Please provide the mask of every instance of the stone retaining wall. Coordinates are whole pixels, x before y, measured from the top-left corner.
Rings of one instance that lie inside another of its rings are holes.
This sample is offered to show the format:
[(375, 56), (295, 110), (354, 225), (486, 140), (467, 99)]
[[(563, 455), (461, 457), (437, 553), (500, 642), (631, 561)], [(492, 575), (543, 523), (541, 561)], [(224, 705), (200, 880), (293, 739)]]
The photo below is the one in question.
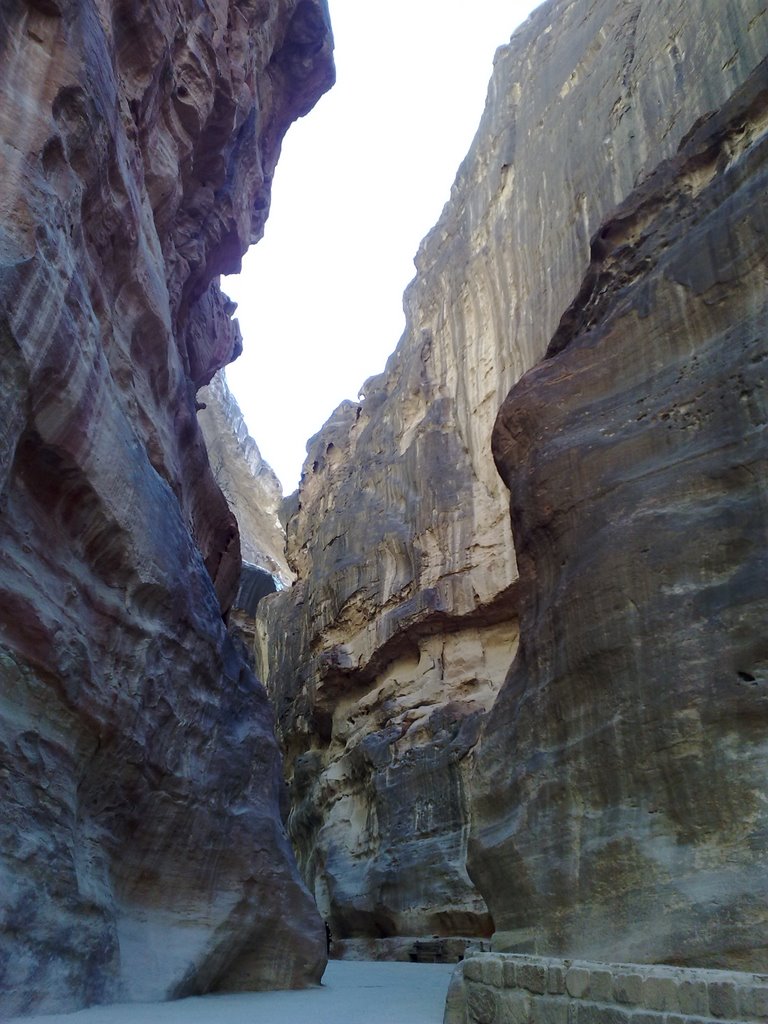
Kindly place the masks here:
[(654, 965), (611, 964), (510, 954), (478, 954), (460, 963), (452, 976), (443, 1024), (699, 1024), (729, 1021), (768, 1021), (768, 975)]

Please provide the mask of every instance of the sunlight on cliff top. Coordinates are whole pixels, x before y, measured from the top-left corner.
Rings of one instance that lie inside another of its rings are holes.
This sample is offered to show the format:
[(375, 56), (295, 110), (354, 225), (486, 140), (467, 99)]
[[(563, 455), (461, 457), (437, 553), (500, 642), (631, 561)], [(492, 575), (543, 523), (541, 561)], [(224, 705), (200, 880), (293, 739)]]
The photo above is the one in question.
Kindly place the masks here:
[(336, 43), (337, 83), (310, 114), (289, 129), (275, 177), (271, 211), (263, 240), (244, 258), (242, 275), (223, 279), (222, 287), (236, 302), (245, 345), (243, 356), (227, 370), (227, 377), (262, 453), (290, 493), (298, 481), (306, 443), (343, 399), (355, 399), (365, 379), (381, 370), (403, 331), (402, 294), (414, 272), (413, 259), (421, 240), (438, 219), (459, 166), (470, 145), (481, 116), (495, 51), (538, 4), (530, 0), (479, 0), (471, 5), (432, 0), (397, 0), (374, 17), (369, 6), (353, 0), (332, 0), (331, 13)]

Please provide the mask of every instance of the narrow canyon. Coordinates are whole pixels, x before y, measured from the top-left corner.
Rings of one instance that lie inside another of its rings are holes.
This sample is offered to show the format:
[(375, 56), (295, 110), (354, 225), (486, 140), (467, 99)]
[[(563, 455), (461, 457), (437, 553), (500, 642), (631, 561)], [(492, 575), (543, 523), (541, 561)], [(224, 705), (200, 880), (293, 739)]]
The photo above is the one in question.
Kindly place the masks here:
[(291, 785), (290, 831), (303, 874), (347, 955), (411, 956), (417, 939), (448, 958), (490, 938), (498, 950), (766, 969), (765, 780), (766, 647), (765, 256), (766, 4), (603, 1), (544, 3), (497, 54), (482, 122), (443, 215), (417, 254), (417, 275), (405, 296), (407, 328), (383, 375), (365, 383), (362, 402), (342, 405), (310, 444), (300, 489), (287, 505), (288, 558), (298, 583), (259, 607), (258, 665), (274, 702)]
[(4, 411), (0, 432), (0, 1018), (217, 992), (312, 986), (324, 975), (328, 926), (334, 958), (458, 962), (445, 1011), (447, 1024), (619, 1024), (768, 1018), (768, 471), (765, 441), (768, 298), (768, 6), (765, 0), (545, 0), (496, 53), (484, 114), (439, 221), (422, 243), (405, 300), (406, 329), (387, 364), (309, 440), (299, 491), (284, 500), (220, 372), (243, 345), (220, 279), (262, 235), (283, 134), (334, 83), (332, 17), (324, 0), (7, 0), (0, 4), (0, 333)]

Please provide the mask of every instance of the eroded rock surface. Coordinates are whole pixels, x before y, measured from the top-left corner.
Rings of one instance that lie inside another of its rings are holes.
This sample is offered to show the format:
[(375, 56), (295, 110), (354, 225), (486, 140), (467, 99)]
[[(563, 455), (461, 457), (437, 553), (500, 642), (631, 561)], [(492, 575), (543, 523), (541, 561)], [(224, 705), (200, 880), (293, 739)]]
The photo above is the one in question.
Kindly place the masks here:
[(318, 978), (324, 962), (323, 926), (297, 874), (279, 812), (280, 764), (264, 690), (235, 651), (222, 620), (237, 587), (241, 559), (236, 524), (212, 475), (196, 420), (195, 391), (238, 351), (239, 336), (216, 280), (261, 233), (281, 137), (291, 120), (308, 111), (332, 78), (327, 11), (313, 1), (148, 4), (106, 0), (9, 0), (0, 7), (0, 358), (2, 362), (0, 444), (0, 1015), (51, 1010), (110, 1000), (151, 999), (211, 989), (303, 984)]
[[(564, 311), (576, 297), (590, 260), (590, 239), (613, 208), (675, 151), (700, 117), (719, 108), (749, 76), (768, 49), (768, 20), (763, 0), (722, 0), (714, 17), (710, 0), (681, 3), (670, 0), (561, 0), (543, 5), (498, 53), (481, 126), (440, 220), (416, 256), (417, 276), (405, 296), (406, 330), (384, 373), (366, 383), (362, 402), (343, 404), (312, 443), (288, 525), (289, 559), (300, 580), (291, 593), (269, 598), (262, 604), (263, 657), (293, 780), (292, 832), (307, 879), (338, 933), (355, 936), (482, 933), (490, 923), (482, 901), (465, 876), (463, 859), (470, 812), (468, 787), (475, 738), (516, 651), (520, 594), (505, 492), (490, 458), (490, 435), (496, 412), (512, 384), (543, 357)], [(513, 912), (496, 889), (519, 867), (507, 860), (497, 872), (472, 870), (505, 923)], [(517, 755), (499, 723), (483, 771), (516, 764)], [(514, 820), (520, 804), (504, 797), (505, 814)], [(615, 766), (593, 769), (608, 787)], [(589, 454), (574, 446), (573, 473)], [(497, 826), (486, 808), (488, 833)]]
[(285, 558), (285, 533), (278, 516), (283, 495), (280, 483), (271, 467), (263, 459), (256, 442), (250, 435), (241, 411), (223, 375), (219, 373), (198, 394), (199, 402), (205, 405), (198, 416), (214, 476), (237, 520), (243, 562), (265, 569), (285, 586), (294, 578)]
[(766, 427), (768, 420), (768, 296), (765, 273), (768, 260), (768, 60), (733, 99), (704, 122), (673, 161), (663, 164), (605, 223), (595, 238), (590, 272), (542, 362), (514, 387), (501, 410), (494, 434), (495, 457), (511, 493), (512, 522), (521, 573), (521, 643), (518, 657), (486, 724), (473, 787), (474, 832), (469, 866), (493, 911), (499, 946), (588, 956), (759, 969), (768, 967), (768, 882), (766, 878), (765, 731), (768, 712), (768, 585)]

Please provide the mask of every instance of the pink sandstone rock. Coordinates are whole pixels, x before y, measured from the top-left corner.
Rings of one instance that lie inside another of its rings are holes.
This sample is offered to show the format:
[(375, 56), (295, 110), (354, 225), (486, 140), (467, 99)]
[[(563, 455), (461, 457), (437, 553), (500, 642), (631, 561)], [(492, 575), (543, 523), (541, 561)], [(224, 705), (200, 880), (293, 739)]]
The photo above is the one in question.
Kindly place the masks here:
[(237, 585), (241, 554), (236, 523), (212, 476), (196, 418), (196, 390), (239, 351), (240, 339), (217, 275), (238, 270), (241, 253), (261, 235), (281, 139), (291, 120), (307, 112), (333, 79), (330, 28), (322, 0), (182, 0), (162, 5), (114, 0), (11, 0), (0, 7), (0, 395), (0, 984), (0, 1015), (69, 1008), (116, 999), (152, 999), (222, 988), (302, 985), (319, 979), (326, 958), (322, 922), (297, 874), (280, 815), (281, 771), (266, 694), (230, 643), (224, 619)]

